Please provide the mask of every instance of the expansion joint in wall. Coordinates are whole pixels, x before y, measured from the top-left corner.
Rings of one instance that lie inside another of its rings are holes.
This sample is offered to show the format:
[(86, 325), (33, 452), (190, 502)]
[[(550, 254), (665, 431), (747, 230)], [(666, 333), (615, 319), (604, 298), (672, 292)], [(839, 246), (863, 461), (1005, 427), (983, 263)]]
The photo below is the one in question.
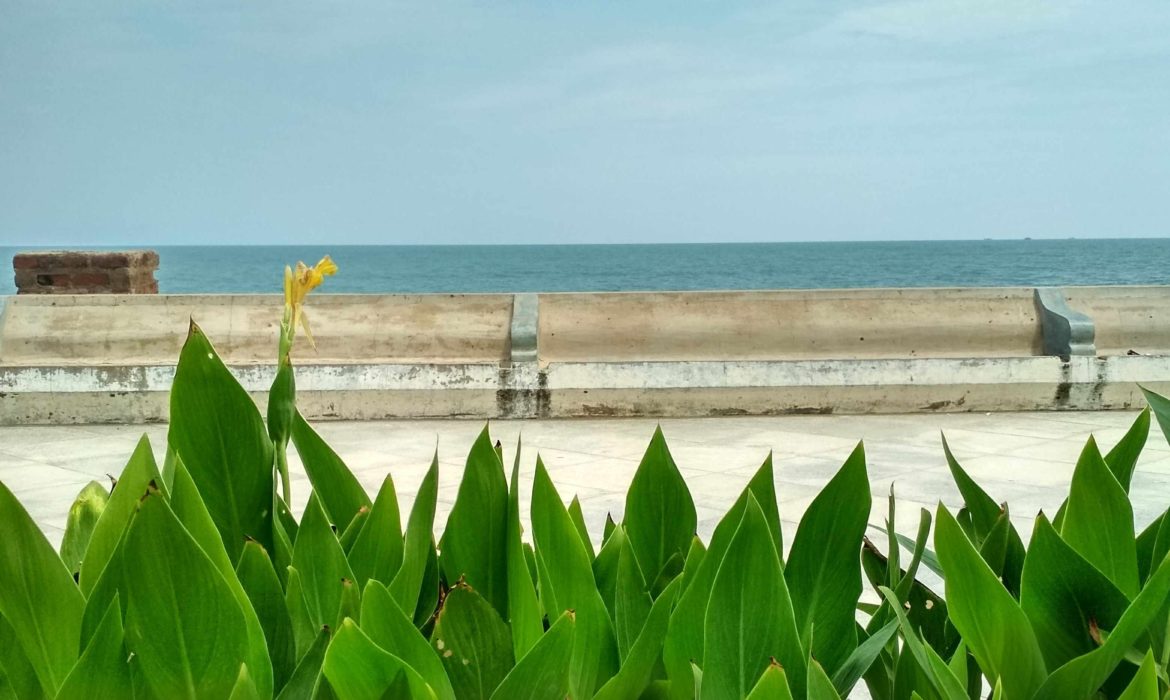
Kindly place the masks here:
[(1067, 362), (1071, 356), (1096, 356), (1094, 323), (1090, 317), (1069, 307), (1062, 288), (1048, 287), (1034, 289), (1034, 298), (1038, 314), (1040, 315), (1044, 354), (1060, 357)]

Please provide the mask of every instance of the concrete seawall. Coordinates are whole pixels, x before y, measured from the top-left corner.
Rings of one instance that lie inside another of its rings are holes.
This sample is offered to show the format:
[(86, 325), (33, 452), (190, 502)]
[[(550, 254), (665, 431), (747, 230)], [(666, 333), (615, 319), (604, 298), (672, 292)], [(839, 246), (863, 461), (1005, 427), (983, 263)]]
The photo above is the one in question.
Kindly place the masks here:
[[(300, 405), (313, 418), (659, 416), (758, 415), (794, 413), (1120, 409), (1142, 404), (1138, 383), (1170, 391), (1170, 287), (1082, 287), (1059, 289), (1005, 288), (840, 290), (736, 292), (434, 295), (320, 295), (308, 305), (318, 351), (301, 342), (296, 352)], [(262, 401), (272, 376), (281, 299), (275, 295), (106, 296), (0, 297), (0, 424), (165, 421), (167, 394), (189, 319), (198, 321), (246, 388)]]

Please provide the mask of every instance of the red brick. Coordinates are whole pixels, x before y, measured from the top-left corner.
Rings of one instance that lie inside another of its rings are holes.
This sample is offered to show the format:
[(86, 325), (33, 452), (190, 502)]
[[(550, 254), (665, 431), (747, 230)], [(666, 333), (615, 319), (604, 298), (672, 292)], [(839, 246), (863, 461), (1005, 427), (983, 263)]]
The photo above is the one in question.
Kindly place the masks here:
[(80, 272), (72, 274), (70, 284), (75, 287), (97, 287), (108, 286), (110, 282), (110, 278), (108, 274), (104, 272)]
[(54, 254), (56, 257), (56, 265), (65, 268), (71, 268), (75, 269), (88, 267), (90, 254), (82, 252), (67, 251)]
[(22, 268), (17, 268), (15, 271), (15, 285), (19, 288), (28, 287), (32, 287), (36, 285), (36, 280), (37, 274), (35, 270)]
[(90, 266), (101, 269), (110, 269), (127, 267), (130, 263), (132, 254), (124, 252), (102, 252), (90, 254)]
[(17, 254), (13, 259), (19, 293), (57, 294), (63, 293), (157, 293), (157, 281), (153, 278), (159, 262), (157, 253), (149, 250), (130, 250), (126, 251), (48, 251)]

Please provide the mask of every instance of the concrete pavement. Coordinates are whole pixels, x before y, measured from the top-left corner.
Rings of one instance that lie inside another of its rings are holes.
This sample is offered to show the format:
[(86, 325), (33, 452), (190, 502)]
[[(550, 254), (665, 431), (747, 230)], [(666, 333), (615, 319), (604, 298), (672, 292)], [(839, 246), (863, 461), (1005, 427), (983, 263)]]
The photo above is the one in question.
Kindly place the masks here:
[[(953, 508), (962, 504), (945, 465), (938, 432), (944, 430), (959, 461), (994, 498), (1007, 501), (1025, 539), (1039, 509), (1052, 513), (1065, 496), (1077, 456), (1092, 432), (1105, 452), (1125, 433), (1136, 414), (1131, 412), (1053, 412), (1033, 413), (746, 417), (660, 420), (672, 452), (697, 504), (699, 533), (705, 540), (769, 451), (773, 449), (781, 514), (788, 543), (804, 510), (860, 440), (864, 440), (874, 497), (873, 523), (884, 521), (887, 491), (893, 482), (899, 499), (898, 529), (910, 535), (916, 530), (919, 508), (933, 509), (940, 499)], [(524, 438), (521, 497), (525, 520), (536, 453), (540, 453), (565, 501), (578, 494), (593, 538), (599, 541), (607, 512), (620, 520), (625, 492), (657, 422), (651, 419), (573, 419), (569, 420), (492, 421), (491, 433), (505, 444), (505, 461), (510, 465), (518, 434)], [(55, 545), (61, 539), (68, 509), (77, 492), (90, 480), (118, 474), (143, 431), (149, 436), (161, 461), (167, 426), (9, 426), (0, 428), (0, 479), (14, 492)], [(437, 444), (441, 464), (437, 529), (439, 533), (455, 498), (466, 454), (483, 421), (437, 420), (378, 422), (322, 422), (317, 427), (373, 497), (387, 472), (394, 474), (404, 520)], [(1170, 505), (1170, 447), (1154, 425), (1131, 489), (1139, 529)], [(292, 458), (294, 509), (301, 510), (309, 494), (309, 483), (296, 457)]]

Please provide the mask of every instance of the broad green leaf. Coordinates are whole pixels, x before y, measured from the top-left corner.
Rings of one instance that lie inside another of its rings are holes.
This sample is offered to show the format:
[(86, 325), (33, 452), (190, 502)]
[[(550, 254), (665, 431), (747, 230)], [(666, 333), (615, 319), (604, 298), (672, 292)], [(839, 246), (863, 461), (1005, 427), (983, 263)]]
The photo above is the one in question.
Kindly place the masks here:
[(676, 577), (664, 590), (654, 602), (641, 632), (633, 643), (618, 672), (604, 684), (595, 696), (593, 700), (621, 700), (628, 698), (640, 697), (650, 683), (655, 666), (660, 657), (672, 610), (682, 590), (682, 580)]
[(273, 488), (273, 449), (263, 418), (252, 399), (223, 363), (200, 328), (193, 322), (181, 353), (170, 395), (170, 423), (168, 442), (189, 472), (217, 526), (231, 561), (237, 561), (247, 536), (257, 540), (267, 548), (272, 548), (270, 518)]
[(316, 625), (313, 621), (309, 611), (300, 573), (295, 567), (289, 566), (287, 573), (287, 581), (285, 589), (285, 604), (288, 611), (298, 657), (302, 657), (317, 637), (322, 625)]
[(378, 581), (371, 581), (365, 586), (362, 597), (361, 627), (376, 645), (401, 659), (417, 671), (441, 700), (455, 700), (456, 695), (438, 653), (414, 625), (412, 620), (400, 609), (387, 589)]
[[(79, 583), (82, 593), (88, 598), (121, 541), (127, 526), (136, 510), (139, 500), (146, 492), (151, 481), (159, 479), (159, 474), (149, 441), (145, 435), (140, 440), (118, 479), (111, 493), (110, 498), (95, 525), (81, 565)], [(96, 615), (102, 616), (109, 602), (107, 598)]]
[(1170, 442), (1170, 400), (1158, 394), (1143, 387), (1141, 387), (1150, 408), (1153, 412), (1162, 431), (1168, 442)]
[(400, 659), (380, 648), (351, 620), (346, 619), (327, 649), (323, 665), (323, 674), (340, 700), (381, 700), (385, 698), (406, 698), (425, 700), (435, 697), (433, 692), (417, 672)]
[(96, 524), (109, 499), (109, 494), (101, 484), (92, 480), (81, 491), (69, 510), (66, 527), (61, 546), (61, 557), (66, 566), (75, 577), (79, 576), (81, 563)]
[(315, 494), (309, 498), (293, 550), (293, 567), (298, 571), (308, 616), (315, 630), (325, 625), (337, 630), (340, 620), (343, 580), (353, 581), (354, 577), (340, 545)]
[(651, 597), (656, 598), (666, 586), (676, 578), (681, 576), (685, 563), (684, 555), (676, 552), (667, 561), (654, 580), (647, 580)]
[(1049, 668), (1055, 668), (1097, 647), (1090, 634), (1091, 625), (1097, 624), (1111, 630), (1117, 623), (1131, 602), (1103, 573), (1096, 569), (1062, 539), (1042, 513), (1036, 521), (1025, 564), (1020, 604), (1028, 618)]
[(444, 600), (430, 641), (439, 656), (450, 680), (455, 696), (463, 700), (487, 700), (514, 665), (512, 642), (509, 628), (492, 605), (470, 587), (461, 583), (452, 588)]
[(0, 698), (20, 700), (39, 700), (45, 696), (34, 668), (21, 648), (14, 631), (3, 615), (0, 615), (0, 681), (0, 691), (7, 691), (8, 697), (4, 692), (0, 692)]
[(575, 625), (574, 612), (565, 612), (507, 674), (491, 696), (492, 700), (564, 700), (568, 690), (568, 667), (563, 661), (572, 656)]
[(837, 692), (825, 670), (817, 660), (811, 659), (808, 664), (807, 687), (807, 700), (841, 700), (841, 696)]
[(620, 659), (625, 663), (631, 648), (641, 632), (651, 609), (652, 602), (628, 538), (623, 538), (623, 546), (619, 549), (618, 565), (615, 579), (614, 618), (615, 635)]
[(763, 463), (753, 476), (748, 485), (748, 489), (752, 492), (760, 506), (775, 542), (777, 552), (783, 562), (783, 537), (776, 494), (773, 461), (773, 455), (770, 450)]
[[(688, 698), (686, 689), (692, 681), (692, 660), (701, 664), (704, 656), (704, 622), (712, 585), (725, 553), (741, 522), (749, 494), (755, 497), (758, 503), (776, 498), (771, 461), (766, 461), (747, 485), (731, 508), (717, 524), (708, 547), (688, 578), (684, 568), (685, 590), (672, 616), (663, 651), (663, 659), (672, 687), (672, 698)], [(774, 532), (779, 533), (778, 523)], [(767, 512), (763, 511), (767, 520)]]
[(592, 561), (592, 570), (597, 587), (612, 619), (615, 614), (615, 599), (617, 587), (617, 578), (620, 556), (622, 549), (629, 549), (630, 545), (623, 526), (618, 525), (605, 542), (597, 556)]
[(437, 614), (440, 592), (440, 577), (437, 550), (437, 546), (432, 535), (431, 543), (426, 552), (427, 557), (423, 571), (423, 576), (414, 615), (415, 624), (421, 629), (432, 623), (434, 618)]
[(0, 551), (0, 613), (7, 621), (46, 694), (55, 695), (77, 659), (80, 651), (81, 623), (85, 602), (69, 571), (25, 509), (6, 486), (0, 481)]
[(794, 700), (792, 695), (784, 668), (773, 659), (758, 680), (755, 685), (747, 696), (747, 700)]
[(268, 653), (264, 630), (247, 594), (238, 579), (234, 568), (210, 514), (185, 466), (180, 462), (175, 469), (170, 505), (178, 520), (212, 562), (231, 590), (244, 616), (248, 639), (248, 653), (245, 660), (255, 672), (250, 674), (250, 678), (257, 686), (262, 695), (271, 696), (273, 691), (272, 663)]
[(1141, 593), (1135, 598), (1116, 626), (1098, 648), (1074, 659), (1054, 670), (1035, 695), (1033, 700), (1069, 700), (1092, 697), (1124, 659), (1126, 654), (1160, 614), (1170, 594), (1170, 558), (1164, 559)]
[[(1148, 438), (1150, 423), (1150, 412), (1148, 408), (1142, 411), (1125, 435), (1104, 458), (1107, 465), (1124, 489), (1128, 493), (1137, 462)], [(1052, 520), (1053, 525), (1057, 531), (1061, 531), (1068, 504), (1066, 500), (1058, 509)]]
[[(1137, 537), (1136, 546), (1140, 579), (1143, 583), (1147, 580), (1151, 570), (1153, 562), (1162, 558), (1154, 556), (1157, 546), (1162, 526), (1167, 520), (1167, 514), (1170, 510), (1161, 514), (1144, 529)], [(1170, 539), (1166, 542), (1170, 546)], [(1162, 551), (1163, 557), (1166, 552)]]
[(370, 514), (370, 509), (363, 505), (342, 530), (339, 530), (339, 534), (338, 538), (343, 550), (348, 556), (359, 535), (362, 531)]
[(1159, 685), (1157, 671), (1157, 666), (1151, 649), (1145, 655), (1136, 675), (1118, 700), (1159, 700)]
[(447, 581), (454, 582), (462, 578), (496, 608), (502, 617), (507, 618), (507, 588), (506, 543), (508, 488), (501, 463), (485, 427), (471, 448), (456, 499), (440, 542), (441, 566)]
[(1128, 494), (1133, 474), (1142, 451), (1148, 439), (1150, 424), (1150, 410), (1147, 408), (1140, 412), (1131, 427), (1123, 437), (1105, 457), (1105, 461), (1116, 478)]
[[(287, 586), (288, 571), (292, 564), (292, 552), (297, 530), (299, 530), (299, 526), (293, 521), (292, 528), (286, 524), (286, 517), (282, 516), (281, 512), (288, 513), (288, 507), (274, 494), (274, 508), (276, 512), (271, 519), (274, 547), (270, 551), (277, 576), (283, 586)], [(287, 520), (292, 520), (290, 513)]]
[(793, 674), (788, 678), (797, 697), (804, 694), (805, 653), (802, 648), (792, 604), (768, 524), (754, 496), (749, 494), (742, 521), (728, 547), (713, 584), (704, 624), (704, 643), (702, 700), (739, 699), (748, 694), (773, 657)]
[(130, 669), (124, 644), (122, 621), (119, 602), (116, 597), (104, 615), (93, 638), (65, 680), (57, 695), (57, 700), (119, 700), (132, 696)]
[(256, 614), (267, 644), (273, 672), (273, 685), (277, 690), (284, 686), (297, 664), (296, 647), (292, 624), (284, 598), (284, 594), (269, 556), (258, 542), (248, 541), (245, 546), (236, 569), (236, 575)]
[[(163, 466), (161, 473), (162, 482), (165, 487), (164, 491), (168, 493), (173, 483), (174, 472), (176, 467), (181, 461), (172, 447), (168, 444), (165, 448)], [(147, 439), (145, 434), (142, 439)]]
[(506, 552), (507, 564), (509, 611), (513, 639), (514, 657), (522, 660), (544, 634), (541, 610), (528, 566), (521, 534), (519, 498), (519, 471), (521, 448), (518, 440), (515, 462), (513, 466), (509, 488)]
[(952, 621), (970, 648), (984, 672), (992, 682), (1002, 679), (1005, 690), (1011, 698), (1029, 698), (1045, 679), (1046, 668), (1038, 643), (1027, 618), (1016, 601), (980, 556), (955, 519), (940, 503), (936, 519), (935, 547), (946, 575), (946, 598)]
[(576, 614), (576, 642), (570, 665), (570, 689), (573, 697), (588, 697), (617, 671), (619, 663), (616, 641), (610, 617), (593, 578), (590, 562), (579, 535), (542, 462), (538, 456), (533, 490), (531, 517), (538, 564), (542, 569), (541, 596), (546, 609), (574, 610)]
[[(929, 548), (925, 548), (922, 552), (921, 557), (921, 564), (941, 579), (945, 576), (933, 550)], [(912, 552), (916, 551), (916, 541), (905, 535), (896, 533), (895, 535), (901, 546)], [(882, 532), (886, 532), (885, 528), (878, 527)]]
[(358, 585), (362, 587), (371, 579), (386, 583), (390, 582), (401, 567), (403, 558), (403, 543), (399, 510), (394, 483), (391, 476), (387, 475), (378, 494), (374, 504), (348, 554), (348, 559)]
[(974, 659), (969, 657), (967, 646), (961, 641), (947, 664), (947, 669), (951, 672), (954, 678), (964, 687), (968, 687), (968, 680), (978, 680), (973, 673), (968, 673), (974, 665)]
[[(927, 652), (917, 653), (905, 653), (907, 648), (903, 648), (899, 653), (892, 657), (891, 665), (893, 669), (892, 680), (892, 691), (889, 697), (896, 698), (904, 698), (909, 694), (913, 697), (918, 692), (931, 700), (939, 700), (939, 695), (935, 690), (934, 680), (921, 659), (927, 656)], [(947, 700), (958, 700), (958, 698), (947, 698)]]
[(1164, 517), (1163, 518), (1158, 529), (1158, 533), (1151, 552), (1151, 562), (1159, 562), (1165, 558), (1170, 552), (1170, 516)]
[(276, 518), (287, 536), (290, 544), (290, 553), (291, 551), (291, 542), (295, 540), (299, 527), (298, 523), (292, 514), (290, 509), (281, 496), (274, 491), (274, 499)]
[[(967, 473), (961, 466), (952, 453), (944, 435), (942, 439), (944, 453), (954, 480), (965, 502), (964, 508), (959, 511), (958, 522), (970, 519), (972, 531), (968, 533), (976, 547), (980, 547), (998, 521), (1003, 508), (992, 499)], [(1003, 569), (999, 574), (1005, 586), (1014, 597), (1019, 598), (1020, 582), (1025, 554), (1023, 543), (1018, 533), (1009, 521), (1008, 548), (1005, 556)]]
[(434, 556), (433, 537), (433, 525), (437, 501), (438, 479), (438, 461), (436, 452), (430, 467), (421, 484), (410, 514), (404, 538), (403, 564), (388, 587), (402, 610), (413, 611), (417, 605), (426, 569), (428, 556)]
[(607, 513), (605, 521), (603, 525), (603, 531), (602, 544), (604, 544), (609, 538), (616, 526), (611, 514)]
[(1090, 438), (1079, 460), (1073, 475), (1066, 513), (1061, 532), (1062, 538), (1091, 564), (1108, 577), (1130, 599), (1137, 594), (1139, 587), (1133, 513), (1132, 507), (1125, 492), (1101, 457), (1094, 440)]
[(858, 645), (833, 676), (832, 682), (838, 693), (847, 697), (853, 688), (869, 669), (889, 642), (896, 634), (898, 627), (898, 620), (894, 619), (876, 631)]
[(288, 681), (277, 696), (277, 700), (311, 700), (322, 677), (321, 670), (324, 660), (325, 654), (331, 638), (331, 631), (323, 626), (318, 632), (316, 636), (299, 661)]
[(693, 499), (667, 447), (662, 431), (657, 428), (627, 492), (624, 521), (626, 532), (641, 568), (648, 580), (654, 580), (667, 562), (675, 554), (685, 556), (695, 534), (697, 518)]
[(593, 560), (596, 555), (584, 518), (583, 511), (578, 497), (575, 494), (568, 507), (568, 512), (573, 523), (580, 535), (584, 547), (590, 559)]
[(262, 697), (252, 676), (248, 669), (247, 664), (242, 664), (235, 684), (232, 689), (229, 700), (261, 700)]
[(86, 646), (100, 624), (105, 612), (116, 597), (124, 601), (127, 596), (122, 574), (122, 552), (125, 533), (123, 531), (123, 538), (110, 555), (103, 570), (86, 599), (81, 628), (81, 649)]
[(370, 499), (356, 478), (342, 460), (298, 412), (292, 421), (292, 440), (314, 490), (318, 495), (322, 506), (333, 523), (348, 523), (361, 507), (371, 507)]
[(953, 478), (964, 500), (964, 511), (969, 514), (976, 533), (975, 544), (980, 544), (993, 527), (1002, 510), (998, 503), (972, 479), (959, 463), (953, 454), (945, 435), (941, 435), (942, 443), (946, 459)]
[(683, 590), (685, 590), (693, 579), (701, 563), (707, 552), (706, 546), (697, 535), (692, 541), (691, 545), (684, 563), (684, 569), (681, 577), (683, 581)]
[(863, 447), (859, 445), (834, 477), (814, 499), (806, 511), (797, 529), (784, 573), (802, 640), (806, 645), (811, 638), (811, 655), (832, 672), (836, 671), (857, 645), (855, 618), (855, 608), (862, 590), (861, 571), (858, 548), (864, 534), (872, 503)]
[[(879, 592), (885, 599), (901, 628), (904, 642), (900, 661), (908, 664), (912, 661), (914, 666), (930, 686), (930, 695), (947, 700), (966, 700), (966, 692), (960, 680), (955, 677), (952, 671), (929, 645), (923, 643), (893, 591), (884, 586), (879, 588)], [(900, 663), (899, 671), (907, 668)], [(927, 691), (923, 686), (920, 690)], [(966, 655), (965, 649), (961, 654)]]
[(988, 564), (997, 577), (1001, 577), (1005, 567), (1009, 544), (1009, 534), (1012, 528), (1009, 510), (1004, 503), (1004, 507), (996, 522), (979, 548), (980, 555)]
[(127, 649), (136, 656), (143, 678), (155, 696), (169, 698), (226, 697), (231, 692), (248, 651), (247, 629), (242, 611), (230, 587), (210, 559), (180, 523), (160, 495), (155, 491), (145, 497), (127, 536), (123, 556), (124, 578), (128, 594), (125, 635)]
[[(953, 630), (948, 631), (948, 619), (946, 602), (936, 593), (919, 581), (904, 574), (899, 583), (898, 599), (900, 607), (908, 606), (906, 613), (912, 629), (919, 633), (928, 644), (935, 646), (943, 653), (948, 653), (957, 642)], [(887, 571), (889, 565), (885, 555), (866, 538), (861, 551), (862, 565), (876, 590), (890, 580)], [(883, 624), (888, 618), (889, 610), (885, 609), (881, 616), (873, 618), (876, 624)]]
[(341, 599), (338, 617), (340, 619), (350, 618), (356, 623), (361, 624), (360, 616), (361, 604), (361, 591), (350, 578), (342, 578), (341, 582), (342, 586)]

